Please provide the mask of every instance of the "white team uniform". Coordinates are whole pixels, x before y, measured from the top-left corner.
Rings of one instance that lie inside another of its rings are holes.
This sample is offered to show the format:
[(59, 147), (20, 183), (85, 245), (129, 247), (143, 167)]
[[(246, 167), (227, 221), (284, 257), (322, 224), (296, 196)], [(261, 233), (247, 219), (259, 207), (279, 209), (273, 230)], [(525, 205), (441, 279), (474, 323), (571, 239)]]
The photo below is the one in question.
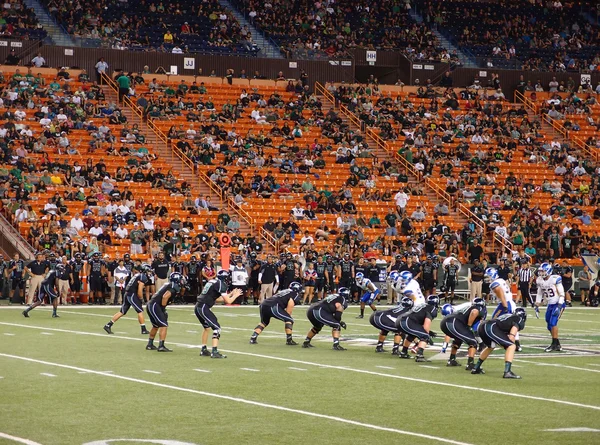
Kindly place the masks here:
[[(493, 292), (498, 288), (502, 289), (503, 291), (506, 302), (507, 303), (508, 313), (513, 313), (516, 308), (510, 288), (510, 286), (504, 279), (498, 278), (490, 284), (490, 288)], [(500, 311), (501, 306), (502, 306), (500, 301), (499, 305), (494, 313), (493, 318), (495, 317), (496, 313)]]
[(403, 295), (408, 296), (413, 299), (414, 303), (414, 307), (425, 305), (426, 301), (419, 284), (414, 278), (404, 287), (401, 291), (398, 285), (397, 292)]
[(547, 299), (548, 305), (555, 304), (564, 304), (565, 292), (562, 283), (562, 278), (558, 275), (551, 275), (545, 279), (541, 277), (536, 278), (537, 288), (536, 304), (540, 304), (544, 298)]

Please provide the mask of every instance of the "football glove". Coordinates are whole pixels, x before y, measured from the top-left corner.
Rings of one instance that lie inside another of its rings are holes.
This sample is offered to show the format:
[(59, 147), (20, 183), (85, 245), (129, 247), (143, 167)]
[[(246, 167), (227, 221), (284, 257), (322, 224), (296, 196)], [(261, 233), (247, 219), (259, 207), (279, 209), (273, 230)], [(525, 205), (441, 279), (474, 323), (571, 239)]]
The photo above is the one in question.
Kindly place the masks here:
[(430, 330), (429, 335), (431, 338), (435, 338), (437, 337), (437, 333), (433, 331), (431, 331)]
[(345, 322), (341, 321), (340, 324), (340, 325), (343, 329), (347, 329), (347, 326)]

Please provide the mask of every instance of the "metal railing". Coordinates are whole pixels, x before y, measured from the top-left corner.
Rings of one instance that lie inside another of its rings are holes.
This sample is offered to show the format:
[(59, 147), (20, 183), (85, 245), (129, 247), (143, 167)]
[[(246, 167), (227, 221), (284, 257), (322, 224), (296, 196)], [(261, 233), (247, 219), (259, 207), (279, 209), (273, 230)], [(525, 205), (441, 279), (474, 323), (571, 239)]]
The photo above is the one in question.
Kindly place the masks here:
[(278, 254), (279, 252), (279, 245), (276, 238), (269, 232), (265, 229), (262, 227), (260, 227), (259, 232), (260, 236), (264, 239), (267, 244), (271, 246), (274, 251)]
[(551, 117), (547, 114), (544, 114), (542, 118), (548, 124), (558, 133), (565, 139), (572, 142), (595, 162), (598, 162), (600, 159), (600, 151), (590, 146), (578, 138), (571, 138), (568, 131), (557, 121)]
[(12, 256), (16, 252), (20, 253), (21, 258), (25, 260), (34, 258), (35, 250), (21, 234), (18, 228), (18, 223), (14, 223), (5, 217), (5, 215), (0, 212), (0, 224), (5, 230), (2, 231), (2, 236), (0, 236), (0, 246), (3, 251)]

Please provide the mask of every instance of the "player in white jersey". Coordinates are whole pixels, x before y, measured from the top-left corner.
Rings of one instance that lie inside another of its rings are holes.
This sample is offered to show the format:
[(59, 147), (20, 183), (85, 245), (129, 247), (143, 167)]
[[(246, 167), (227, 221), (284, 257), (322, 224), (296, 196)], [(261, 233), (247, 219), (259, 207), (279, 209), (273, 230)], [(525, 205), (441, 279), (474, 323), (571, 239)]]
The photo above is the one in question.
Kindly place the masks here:
[[(502, 315), (514, 313), (516, 306), (514, 302), (510, 286), (505, 280), (498, 277), (498, 273), (496, 269), (489, 266), (485, 271), (485, 275), (491, 279), (490, 289), (499, 301), (500, 302), (498, 306), (494, 311), (492, 315), (492, 319), (495, 319)], [(518, 331), (515, 338), (516, 351), (521, 352), (522, 350), (519, 339)]]
[(425, 297), (417, 280), (414, 279), (412, 273), (408, 271), (404, 271), (400, 273), (398, 282), (401, 289), (400, 292), (401, 294), (410, 298), (413, 300), (415, 308), (422, 305), (425, 305), (426, 303)]
[(565, 293), (561, 276), (556, 274), (552, 274), (552, 265), (548, 263), (541, 263), (539, 270), (539, 276), (536, 281), (537, 285), (536, 309), (539, 305), (544, 297), (548, 302), (545, 315), (545, 319), (547, 323), (547, 328), (550, 332), (552, 337), (552, 344), (546, 348), (544, 352), (561, 351), (562, 349), (558, 336), (558, 322), (566, 306), (565, 301)]
[(364, 313), (367, 303), (373, 311), (376, 312), (376, 307), (373, 303), (375, 299), (381, 292), (373, 282), (369, 279), (364, 277), (364, 275), (362, 272), (358, 272), (355, 277), (356, 285), (358, 287), (364, 292), (360, 300), (360, 314), (357, 318), (361, 319), (364, 318)]

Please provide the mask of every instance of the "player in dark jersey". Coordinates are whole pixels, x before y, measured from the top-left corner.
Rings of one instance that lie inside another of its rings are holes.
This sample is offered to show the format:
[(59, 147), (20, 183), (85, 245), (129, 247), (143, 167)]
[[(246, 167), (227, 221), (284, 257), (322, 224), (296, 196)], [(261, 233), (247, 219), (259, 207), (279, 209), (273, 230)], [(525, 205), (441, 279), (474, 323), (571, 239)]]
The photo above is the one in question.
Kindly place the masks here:
[(369, 265), (365, 263), (364, 258), (359, 258), (354, 268), (355, 272), (354, 279), (351, 284), (350, 291), (351, 289), (352, 303), (358, 303), (362, 296), (362, 290), (357, 284), (356, 280), (356, 276), (361, 276), (369, 278), (368, 271)]
[(417, 349), (416, 362), (428, 362), (423, 353), (425, 348), (432, 337), (437, 336), (434, 332), (430, 330), (432, 320), (436, 318), (439, 304), (439, 297), (430, 295), (426, 300), (426, 304), (418, 306), (411, 311), (404, 314), (397, 319), (395, 328), (406, 335), (403, 345), (402, 350), (399, 354), (399, 358), (404, 359), (411, 359), (407, 351), (414, 339), (418, 339)]
[(326, 286), (325, 293), (330, 292), (334, 292), (336, 288), (335, 285), (335, 280), (337, 272), (337, 267), (332, 256), (330, 254), (326, 259)]
[(337, 266), (337, 275), (339, 278), (339, 286), (347, 288), (351, 290), (354, 283), (355, 271), (354, 263), (351, 259), (349, 253), (345, 253), (343, 258)]
[[(231, 275), (229, 271), (222, 269), (217, 273), (217, 277), (208, 281), (204, 286), (201, 293), (198, 297), (194, 312), (204, 329), (202, 336), (201, 356), (209, 356), (212, 358), (227, 358), (218, 351), (218, 346), (221, 328), (217, 318), (211, 309), (218, 300), (222, 300), (227, 304), (232, 304), (243, 292), (239, 289), (235, 289), (228, 293), (228, 289), (231, 281)], [(212, 329), (212, 352), (208, 351), (207, 346), (208, 334)]]
[(82, 287), (82, 283), (81, 278), (84, 273), (85, 263), (81, 253), (77, 252), (74, 257), (71, 261), (72, 279), (70, 286), (73, 296), (74, 301), (78, 303), (81, 296)]
[(200, 263), (198, 263), (196, 256), (192, 255), (189, 262), (186, 266), (185, 270), (189, 289), (189, 294), (195, 296), (199, 295), (200, 277), (200, 271), (201, 273)]
[(408, 297), (403, 297), (399, 303), (399, 305), (391, 309), (373, 312), (369, 320), (372, 326), (373, 326), (380, 330), (377, 346), (375, 352), (380, 353), (387, 352), (382, 348), (389, 332), (394, 332), (394, 342), (392, 351), (392, 355), (398, 355), (401, 338), (401, 333), (397, 330), (396, 325), (397, 318), (411, 310), (413, 307), (414, 303), (412, 299)]
[(127, 313), (130, 308), (133, 307), (137, 314), (141, 329), (141, 333), (144, 335), (149, 333), (146, 328), (145, 323), (142, 306), (145, 286), (151, 281), (151, 276), (153, 273), (152, 267), (145, 263), (142, 267), (140, 272), (132, 276), (127, 283), (125, 289), (125, 293), (122, 305), (120, 309), (104, 327), (103, 329), (109, 334), (113, 333), (111, 329), (114, 323)]
[(341, 287), (336, 294), (330, 294), (324, 299), (310, 306), (307, 312), (308, 319), (313, 326), (307, 335), (302, 347), (307, 348), (315, 347), (311, 343), (312, 338), (320, 332), (324, 325), (332, 327), (333, 347), (334, 350), (342, 351), (347, 350), (339, 344), (340, 332), (341, 328), (346, 329), (346, 324), (342, 320), (343, 311), (347, 308), (350, 295), (350, 289)]
[(433, 258), (431, 255), (427, 255), (426, 260), (421, 267), (421, 274), (422, 287), (424, 294), (426, 297), (433, 294), (436, 286), (437, 278), (437, 268), (434, 267)]
[(103, 275), (105, 272), (106, 267), (105, 263), (101, 258), (100, 252), (95, 252), (87, 263), (87, 269), (86, 274), (88, 278), (89, 290), (89, 300), (90, 304), (104, 301), (103, 294)]
[(445, 285), (449, 294), (450, 304), (453, 304), (454, 294), (456, 287), (458, 284), (458, 275), (460, 268), (458, 261), (455, 258), (451, 259), (449, 264), (444, 267), (445, 273)]
[[(258, 277), (262, 266), (262, 262), (257, 258), (256, 252), (251, 252), (249, 262), (250, 274), (249, 278), (248, 287), (255, 303), (257, 303), (259, 298), (259, 293), (260, 285), (258, 281)], [(248, 293), (244, 297), (244, 304), (248, 304)]]
[(295, 280), (296, 276), (296, 270), (298, 263), (293, 257), (291, 253), (287, 253), (281, 260), (281, 265), (279, 266), (280, 280), (281, 285), (279, 286), (283, 289), (287, 289), (291, 283)]
[[(166, 339), (168, 326), (168, 316), (166, 308), (171, 298), (182, 291), (186, 283), (185, 277), (178, 273), (171, 273), (168, 282), (163, 285), (152, 297), (148, 303), (146, 310), (153, 328), (150, 330), (149, 339), (145, 350), (156, 350), (159, 352), (172, 352), (172, 350), (166, 347), (164, 343)], [(154, 340), (157, 332), (159, 336), (159, 344), (158, 349), (154, 344)]]
[(477, 329), (477, 324), (486, 319), (487, 311), (485, 301), (481, 298), (475, 298), (471, 304), (467, 303), (458, 307), (450, 314), (442, 319), (440, 327), (443, 332), (449, 337), (454, 340), (451, 349), (450, 357), (446, 366), (453, 367), (460, 366), (460, 363), (456, 361), (456, 355), (458, 350), (464, 342), (468, 345), (468, 354), (466, 370), (470, 370), (474, 369), (474, 357), (477, 350), (478, 342), (473, 331)]
[(482, 367), (483, 363), (494, 349), (498, 346), (504, 347), (505, 351), (505, 366), (503, 378), (512, 379), (520, 379), (521, 377), (513, 373), (511, 369), (512, 363), (516, 349), (515, 338), (516, 334), (524, 329), (527, 317), (525, 309), (521, 308), (516, 308), (513, 314), (507, 313), (495, 319), (480, 323), (478, 327), (478, 333), (486, 347), (481, 353), (478, 361), (471, 373), (474, 374), (484, 374)]
[(256, 327), (250, 339), (250, 344), (257, 344), (257, 338), (269, 324), (272, 317), (285, 322), (286, 345), (298, 345), (292, 338), (292, 333), (294, 321), (292, 317), (292, 310), (299, 302), (302, 291), (302, 285), (297, 282), (292, 282), (288, 289), (281, 290), (271, 297), (266, 299), (261, 303), (259, 308), (261, 321)]
[(317, 274), (315, 289), (317, 296), (317, 298), (319, 301), (323, 299), (324, 293), (327, 285), (328, 279), (327, 263), (323, 260), (323, 256), (319, 255), (315, 264), (315, 270)]
[(37, 297), (30, 306), (22, 312), (24, 317), (29, 318), (29, 312), (43, 303), (45, 297), (47, 297), (49, 302), (53, 305), (52, 318), (60, 318), (57, 314), (57, 309), (59, 301), (58, 281), (58, 277), (64, 270), (64, 265), (58, 263), (55, 267), (55, 269), (48, 272), (41, 284)]

